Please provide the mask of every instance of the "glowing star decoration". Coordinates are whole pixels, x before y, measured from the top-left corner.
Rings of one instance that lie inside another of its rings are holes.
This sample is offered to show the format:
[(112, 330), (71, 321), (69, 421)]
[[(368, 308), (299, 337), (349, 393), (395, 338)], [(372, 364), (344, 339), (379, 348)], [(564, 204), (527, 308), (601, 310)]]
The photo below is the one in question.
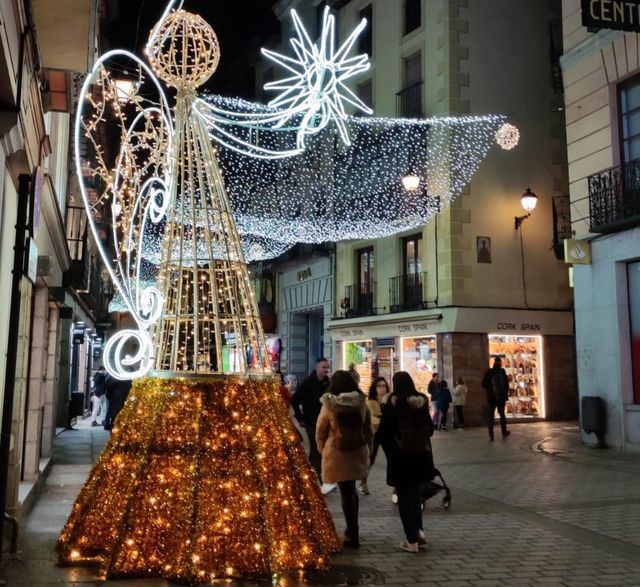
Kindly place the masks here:
[(269, 106), (276, 108), (285, 108), (278, 126), (283, 126), (298, 114), (304, 113), (298, 132), (297, 141), (299, 148), (303, 148), (305, 135), (315, 133), (326, 127), (330, 120), (335, 121), (345, 145), (351, 143), (346, 125), (347, 115), (345, 109), (345, 102), (368, 114), (372, 114), (372, 110), (357, 97), (345, 84), (346, 80), (370, 69), (370, 63), (366, 54), (350, 57), (350, 52), (359, 36), (368, 24), (364, 18), (341, 46), (336, 51), (335, 44), (335, 17), (330, 13), (328, 5), (324, 11), (322, 28), (319, 45), (313, 44), (296, 11), (292, 9), (291, 14), (297, 36), (290, 41), (296, 56), (294, 58), (263, 48), (262, 54), (289, 72), (292, 76), (265, 84), (264, 88), (268, 90), (281, 91), (280, 95), (269, 102)]
[(518, 145), (520, 137), (520, 133), (517, 127), (509, 123), (504, 123), (496, 132), (495, 136), (496, 142), (503, 150), (511, 150)]

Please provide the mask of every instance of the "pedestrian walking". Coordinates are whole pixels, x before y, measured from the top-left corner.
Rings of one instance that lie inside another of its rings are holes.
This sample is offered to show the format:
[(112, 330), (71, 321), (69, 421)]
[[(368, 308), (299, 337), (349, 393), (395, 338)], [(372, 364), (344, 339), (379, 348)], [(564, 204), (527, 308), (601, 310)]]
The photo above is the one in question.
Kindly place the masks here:
[(104, 425), (104, 430), (111, 430), (114, 425), (118, 415), (123, 408), (132, 385), (131, 380), (120, 380), (108, 375), (105, 380), (105, 392), (108, 402), (107, 416)]
[(454, 429), (464, 429), (464, 406), (466, 402), (467, 388), (463, 377), (459, 376), (456, 380), (456, 384), (453, 390), (452, 396), (454, 413), (453, 412), (454, 422)]
[(359, 547), (359, 528), (358, 519), (359, 501), (356, 482), (367, 477), (369, 471), (372, 434), (371, 414), (366, 404), (366, 398), (348, 371), (338, 370), (333, 376), (327, 392), (321, 398), (322, 407), (317, 421), (316, 434), (317, 445), (322, 454), (322, 477), (325, 482), (337, 483), (340, 492), (342, 508), (346, 524), (343, 546), (355, 548)]
[[(291, 401), (296, 419), (305, 432), (309, 442), (309, 460), (317, 475), (322, 484), (321, 456), (316, 443), (316, 426), (321, 407), (320, 399), (328, 389), (330, 381), (329, 376), (329, 363), (327, 359), (321, 358), (316, 361), (315, 369), (307, 378), (302, 381), (292, 396)], [(321, 488), (325, 494), (337, 489), (337, 485), (324, 483)]]
[(357, 371), (354, 363), (350, 363), (348, 370), (348, 373), (352, 376), (356, 383), (357, 384), (359, 385), (361, 379), (360, 375)]
[(447, 383), (444, 379), (439, 382), (439, 389), (437, 399), (439, 414), (439, 430), (448, 431), (447, 422), (449, 409), (452, 402), (452, 395)]
[(434, 372), (430, 381), (428, 385), (428, 393), (431, 400), (431, 404), (433, 412), (433, 417), (432, 421), (435, 428), (437, 428), (439, 420), (439, 414), (437, 398), (439, 391), (439, 382), (438, 373)]
[(389, 399), (383, 407), (379, 431), (382, 446), (387, 458), (387, 484), (395, 489), (398, 499), (399, 512), (406, 538), (400, 545), (400, 549), (413, 553), (418, 552), (420, 546), (426, 545), (426, 538), (423, 526), (422, 513), (422, 486), (434, 478), (434, 466), (430, 441), (434, 427), (429, 414), (428, 399), (418, 392), (410, 375), (406, 372), (400, 371), (393, 376), (393, 391)]
[(497, 408), (498, 411), (503, 439), (511, 434), (507, 429), (505, 410), (505, 404), (508, 399), (509, 387), (508, 377), (505, 370), (502, 367), (502, 360), (499, 356), (494, 359), (493, 367), (486, 371), (482, 384), (487, 394), (487, 409), (489, 437), (490, 441), (494, 441), (494, 416)]
[[(107, 415), (107, 400), (105, 392), (106, 371), (104, 366), (100, 366), (94, 375), (92, 381), (92, 389), (93, 401), (91, 423), (92, 428), (100, 425), (104, 425)], [(99, 415), (101, 418), (101, 423), (97, 419)]]
[[(389, 386), (384, 377), (377, 377), (370, 386), (367, 398), (366, 403), (371, 415), (371, 425), (373, 437), (372, 445), (372, 449), (370, 457), (370, 466), (372, 467), (375, 461), (380, 444), (378, 430), (381, 417), (381, 401), (389, 392)], [(360, 490), (365, 496), (370, 494), (366, 476), (361, 483)]]

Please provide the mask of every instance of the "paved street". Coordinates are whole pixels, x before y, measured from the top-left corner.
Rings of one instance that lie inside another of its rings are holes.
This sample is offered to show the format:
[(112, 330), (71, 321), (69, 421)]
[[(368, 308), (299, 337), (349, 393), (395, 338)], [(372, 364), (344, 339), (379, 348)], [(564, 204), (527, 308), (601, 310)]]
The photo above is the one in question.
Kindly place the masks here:
[[(402, 537), (400, 522), (384, 482), (384, 457), (377, 463), (370, 482), (372, 496), (361, 498), (361, 523), (362, 545), (359, 551), (338, 556), (332, 573), (309, 575), (308, 582), (315, 585), (356, 584), (410, 586), (433, 585), (560, 585), (582, 587), (605, 585), (640, 585), (640, 456), (625, 455), (611, 450), (594, 451), (579, 446), (576, 428), (568, 423), (513, 425), (513, 435), (506, 441), (487, 442), (485, 430), (473, 429), (438, 433), (434, 441), (437, 463), (454, 492), (451, 510), (443, 510), (438, 496), (428, 503), (425, 519), (429, 543), (427, 550), (416, 555), (401, 552), (397, 547)], [(88, 428), (85, 421), (78, 432), (63, 432), (56, 441), (56, 461), (41, 496), (22, 530), (19, 557), (6, 560), (2, 575), (9, 585), (102, 584), (90, 568), (63, 569), (53, 566), (53, 545), (74, 499), (108, 435), (102, 430)], [(328, 497), (340, 531), (343, 527), (337, 493)], [(113, 585), (165, 585), (159, 581), (118, 581)], [(295, 585), (296, 581), (282, 579), (281, 585)]]

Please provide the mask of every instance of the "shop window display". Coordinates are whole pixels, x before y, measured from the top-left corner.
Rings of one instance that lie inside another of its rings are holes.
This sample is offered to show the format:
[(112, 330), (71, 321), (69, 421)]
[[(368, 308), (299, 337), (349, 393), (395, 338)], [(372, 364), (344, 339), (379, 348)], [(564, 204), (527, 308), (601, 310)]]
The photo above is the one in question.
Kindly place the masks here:
[(427, 337), (415, 337), (403, 338), (401, 341), (401, 369), (408, 372), (412, 377), (418, 390), (423, 393), (427, 392), (428, 385), (431, 380), (433, 372), (437, 372), (437, 363), (436, 336), (429, 336)]
[(345, 342), (343, 352), (343, 369), (348, 369), (352, 363), (360, 377), (359, 387), (364, 391), (368, 391), (372, 380), (372, 340), (367, 340), (361, 341)]
[(499, 356), (503, 357), (503, 365), (509, 380), (509, 399), (506, 405), (506, 413), (508, 417), (527, 418), (545, 418), (543, 380), (544, 376), (542, 360), (541, 336), (513, 336), (489, 335), (490, 365), (495, 357)]

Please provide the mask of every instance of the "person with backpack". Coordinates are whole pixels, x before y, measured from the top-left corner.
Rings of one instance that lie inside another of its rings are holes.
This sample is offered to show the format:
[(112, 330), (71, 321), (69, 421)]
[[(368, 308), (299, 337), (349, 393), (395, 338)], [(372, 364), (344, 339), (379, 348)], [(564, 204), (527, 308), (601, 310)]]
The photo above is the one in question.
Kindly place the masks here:
[(448, 431), (447, 423), (448, 413), (452, 400), (452, 394), (445, 379), (440, 381), (439, 390), (437, 397), (438, 403), (438, 409), (440, 413), (439, 426), (439, 430)]
[(430, 438), (433, 434), (434, 427), (429, 412), (428, 399), (417, 391), (410, 375), (406, 372), (400, 371), (393, 376), (393, 391), (383, 408), (379, 431), (382, 446), (387, 458), (387, 484), (395, 489), (398, 499), (399, 512), (406, 538), (400, 545), (401, 550), (417, 554), (420, 546), (426, 546), (426, 539), (422, 518), (422, 487), (434, 478), (435, 472)]
[(505, 406), (508, 399), (509, 387), (508, 377), (502, 365), (502, 358), (498, 355), (494, 360), (493, 367), (486, 372), (483, 380), (482, 385), (486, 392), (487, 396), (488, 412), (488, 428), (490, 441), (494, 441), (494, 419), (495, 411), (497, 408), (499, 416), (502, 434), (503, 438), (509, 437), (510, 433), (507, 429), (505, 410)]
[(359, 500), (355, 482), (367, 478), (370, 466), (370, 458), (372, 435), (371, 416), (366, 404), (366, 397), (359, 389), (357, 384), (348, 371), (338, 370), (333, 375), (327, 392), (321, 398), (322, 407), (317, 421), (316, 434), (317, 445), (322, 455), (322, 479), (328, 483), (337, 483), (341, 497), (342, 508), (346, 524), (343, 546), (354, 548), (359, 547), (359, 526), (358, 522)]

